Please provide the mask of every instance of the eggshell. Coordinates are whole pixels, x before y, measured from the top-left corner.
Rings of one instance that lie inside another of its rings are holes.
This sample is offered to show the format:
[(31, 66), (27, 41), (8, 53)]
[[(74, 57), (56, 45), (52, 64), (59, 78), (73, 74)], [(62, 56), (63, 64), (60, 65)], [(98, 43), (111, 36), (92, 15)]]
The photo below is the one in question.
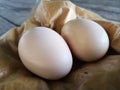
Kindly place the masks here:
[(70, 71), (72, 67), (72, 56), (69, 48), (67, 44), (61, 36), (57, 33), (51, 29), (44, 27), (36, 27), (31, 30), (26, 32), (21, 38), (19, 42), (18, 51), (19, 51), (19, 55), (23, 63), (29, 70), (37, 75), (46, 79), (55, 80), (55, 79), (59, 79), (67, 75)]
[(75, 56), (81, 60), (86, 61), (94, 61), (99, 59), (103, 57), (106, 53), (109, 47), (109, 40), (108, 36), (106, 32), (100, 25), (95, 22), (91, 20), (85, 19), (74, 19), (76, 20), (72, 20), (68, 22), (64, 25), (62, 29), (61, 34), (67, 42), (71, 49), (71, 50)]

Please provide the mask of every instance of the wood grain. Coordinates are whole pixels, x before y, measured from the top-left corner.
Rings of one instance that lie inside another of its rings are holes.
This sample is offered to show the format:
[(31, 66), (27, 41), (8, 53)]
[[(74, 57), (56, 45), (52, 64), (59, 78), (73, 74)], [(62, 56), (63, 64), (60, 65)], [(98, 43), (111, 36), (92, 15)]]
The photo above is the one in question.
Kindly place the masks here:
[[(31, 10), (33, 6), (34, 4), (35, 6), (35, 0), (0, 0), (0, 35), (4, 33), (11, 28), (16, 26), (20, 26), (22, 22), (26, 20), (29, 15)], [(111, 20), (117, 21), (120, 22), (120, 0), (70, 0), (77, 5), (93, 11), (99, 14), (105, 18)]]

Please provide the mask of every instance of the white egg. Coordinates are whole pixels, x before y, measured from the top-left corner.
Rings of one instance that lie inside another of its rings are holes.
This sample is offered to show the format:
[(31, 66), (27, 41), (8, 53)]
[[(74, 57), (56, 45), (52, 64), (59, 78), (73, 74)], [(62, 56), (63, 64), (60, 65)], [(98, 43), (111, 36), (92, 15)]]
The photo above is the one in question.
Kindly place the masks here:
[(63, 27), (61, 33), (64, 38), (67, 42), (71, 49), (71, 50), (75, 56), (81, 60), (86, 61), (94, 61), (99, 59), (103, 57), (106, 53), (109, 47), (109, 40), (108, 36), (106, 32), (100, 25), (95, 22), (91, 20), (85, 19), (74, 19), (76, 20), (72, 20), (66, 23)]
[(23, 63), (29, 70), (37, 75), (46, 79), (55, 80), (55, 79), (59, 79), (67, 75), (70, 71), (72, 67), (72, 56), (69, 48), (67, 44), (61, 36), (57, 33), (51, 29), (44, 27), (36, 27), (31, 30), (24, 33), (19, 42), (18, 51), (19, 51), (19, 55)]

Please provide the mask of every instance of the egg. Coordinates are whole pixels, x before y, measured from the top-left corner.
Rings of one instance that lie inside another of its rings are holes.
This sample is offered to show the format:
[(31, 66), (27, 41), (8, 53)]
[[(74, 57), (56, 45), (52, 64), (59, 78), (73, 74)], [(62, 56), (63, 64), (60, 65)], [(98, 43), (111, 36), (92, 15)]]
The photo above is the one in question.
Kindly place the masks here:
[(35, 74), (43, 78), (51, 80), (56, 80), (61, 78), (67, 75), (70, 71), (72, 67), (73, 60), (72, 59), (72, 55), (70, 50), (67, 44), (63, 38), (56, 32), (49, 28), (43, 27), (36, 27), (24, 33), (20, 39), (18, 46), (18, 50), (20, 58), (27, 69), (34, 73)]
[(73, 54), (80, 60), (86, 61), (88, 62), (95, 61), (101, 58), (105, 55), (108, 50), (109, 46), (109, 39), (107, 33), (103, 28), (103, 27), (98, 24), (95, 22), (91, 20), (87, 19), (82, 18), (84, 19), (75, 19), (68, 22), (64, 25), (61, 31), (61, 34), (63, 37), (67, 42), (70, 47)]

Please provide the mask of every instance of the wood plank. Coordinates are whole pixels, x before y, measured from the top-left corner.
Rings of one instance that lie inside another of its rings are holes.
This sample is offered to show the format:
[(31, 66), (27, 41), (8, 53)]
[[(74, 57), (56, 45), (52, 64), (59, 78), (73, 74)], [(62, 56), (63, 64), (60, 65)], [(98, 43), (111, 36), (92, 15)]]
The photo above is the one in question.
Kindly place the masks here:
[(88, 4), (90, 5), (86, 4), (80, 4), (78, 5), (86, 8), (89, 9), (89, 8), (92, 9), (103, 11), (107, 12), (116, 13), (114, 14), (120, 13), (120, 7), (116, 7), (108, 6), (98, 5)]
[(26, 0), (0, 0), (0, 3), (1, 5), (6, 7), (7, 5), (9, 9), (10, 7), (13, 8), (30, 8), (34, 5), (36, 0), (28, 0), (30, 1)]
[(1, 9), (0, 16), (1, 16), (14, 23), (11, 23), (17, 26), (19, 26), (22, 22), (26, 20), (28, 15), (28, 11), (26, 11), (22, 10), (24, 11), (20, 10), (18, 12), (16, 11), (6, 9), (2, 10)]
[(16, 26), (12, 24), (4, 19), (0, 17), (0, 35), (1, 35), (6, 32), (9, 31), (7, 30)]
[(110, 6), (115, 7), (119, 7), (120, 9), (120, 0), (70, 0), (76, 3), (77, 5), (82, 4), (88, 4), (89, 5), (90, 4), (97, 5)]
[(0, 0), (0, 16), (2, 16), (10, 21), (14, 23), (14, 25), (18, 26), (19, 25), (24, 21), (25, 21), (30, 12), (32, 7), (34, 6), (32, 6), (33, 4), (33, 0), (32, 0), (29, 2), (25, 0)]
[(119, 19), (120, 15), (120, 0), (114, 0), (112, 1), (108, 0), (110, 1), (106, 0), (103, 1), (99, 0), (88, 0), (90, 1), (86, 0), (72, 0), (73, 2), (80, 6), (95, 12), (107, 19), (116, 21), (120, 22), (120, 17)]
[(102, 7), (101, 5), (92, 5), (80, 4), (80, 6), (95, 12), (102, 16), (103, 17), (107, 19), (120, 22), (120, 17), (119, 19), (120, 15), (120, 8), (112, 7), (108, 6), (110, 7), (105, 8), (105, 6)]

